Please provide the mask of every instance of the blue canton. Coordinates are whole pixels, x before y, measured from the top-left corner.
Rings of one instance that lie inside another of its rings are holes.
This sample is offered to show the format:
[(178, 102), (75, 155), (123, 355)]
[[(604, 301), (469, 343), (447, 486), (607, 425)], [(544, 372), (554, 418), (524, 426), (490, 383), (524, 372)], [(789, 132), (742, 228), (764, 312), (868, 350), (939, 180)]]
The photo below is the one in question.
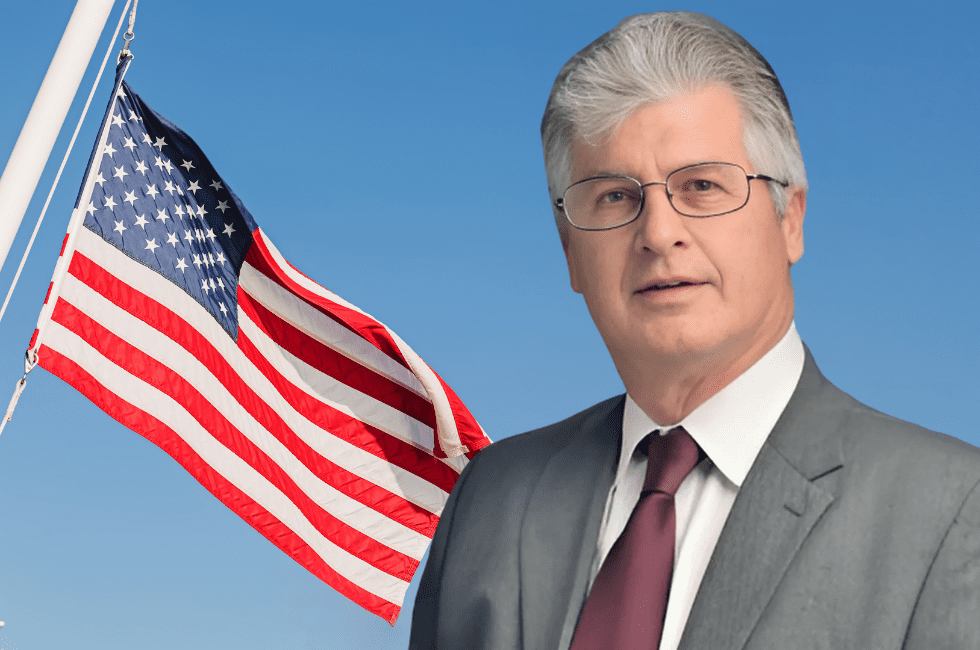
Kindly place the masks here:
[(238, 340), (237, 293), (239, 274), (246, 254), (253, 241), (254, 220), (191, 138), (144, 103), (124, 81), (117, 89), (106, 115), (104, 128), (109, 129), (106, 143), (101, 151), (94, 151), (90, 165), (97, 165), (98, 172), (91, 198), (83, 208), (86, 212), (84, 225), (134, 259), (153, 269), (185, 291), (209, 311), (234, 340)]

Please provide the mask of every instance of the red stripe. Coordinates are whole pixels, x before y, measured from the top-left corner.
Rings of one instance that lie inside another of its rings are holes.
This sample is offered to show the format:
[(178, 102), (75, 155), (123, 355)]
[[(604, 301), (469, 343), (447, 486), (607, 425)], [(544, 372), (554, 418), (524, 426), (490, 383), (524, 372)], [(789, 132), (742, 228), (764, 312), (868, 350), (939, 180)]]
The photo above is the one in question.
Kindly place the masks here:
[(292, 530), (255, 502), (201, 459), (179, 435), (159, 420), (123, 400), (100, 384), (94, 377), (71, 360), (46, 346), (39, 349), (39, 365), (61, 378), (122, 425), (136, 432), (159, 447), (178, 462), (204, 487), (257, 531), (309, 571), (358, 605), (394, 624), (401, 608), (365, 590), (334, 571)]
[(326, 375), (399, 411), (432, 428), (436, 426), (434, 409), (431, 402), (399, 384), (381, 375), (312, 338), (251, 297), (243, 290), (238, 293), (239, 306), (266, 335), (291, 354)]
[(69, 234), (71, 233), (66, 232), (59, 254), (59, 257), (63, 256), (67, 243), (69, 239)]
[[(77, 334), (112, 362), (174, 399), (217, 440), (247, 463), (289, 498), (312, 524), (330, 541), (386, 572), (401, 579), (410, 580), (419, 562), (395, 550), (353, 528), (327, 512), (306, 495), (286, 472), (228, 421), (213, 405), (182, 376), (117, 336), (65, 301), (59, 299), (51, 319)], [(192, 341), (192, 347), (184, 345), (185, 349), (193, 350), (198, 360), (211, 359), (215, 365), (227, 367), (219, 353), (187, 323), (158, 303), (133, 290), (78, 253), (73, 259), (68, 271), (129, 313), (140, 314), (151, 327), (157, 319), (169, 329), (175, 329), (182, 334), (181, 338)], [(250, 395), (235, 395), (236, 399), (250, 411), (254, 409), (266, 417), (267, 421), (278, 420), (278, 425), (266, 430), (292, 433), (271, 409), (249, 390)]]
[[(272, 434), (318, 477), (353, 499), (430, 538), (439, 519), (437, 515), (339, 466), (313, 449), (289, 427), (282, 418), (259, 397), (202, 335), (165, 307), (122, 282), (78, 252), (72, 262), (70, 272), (114, 303), (195, 354), (198, 359), (263, 427)], [(377, 429), (372, 429), (360, 435), (347, 434), (337, 436), (365, 449), (379, 458), (390, 462), (395, 459), (399, 465), (450, 492), (458, 474), (443, 463), (422, 451)], [(296, 410), (313, 423), (330, 432), (362, 428), (367, 425), (334, 410), (340, 417), (324, 418), (321, 410), (328, 408), (318, 401)], [(241, 352), (268, 377), (287, 402), (296, 408), (298, 400), (290, 397), (289, 392), (300, 393), (259, 353), (241, 350), (241, 334), (239, 344)], [(385, 438), (380, 445), (374, 440), (379, 437)]]
[(380, 350), (407, 368), (410, 366), (402, 355), (400, 350), (384, 326), (365, 314), (336, 303), (310, 291), (294, 281), (278, 267), (263, 238), (259, 228), (253, 234), (254, 240), (244, 261), (273, 281), (302, 298), (312, 306), (373, 344)]
[(401, 440), (382, 430), (354, 418), (324, 403), (292, 385), (261, 353), (244, 333), (239, 332), (239, 349), (263, 374), (290, 405), (299, 413), (325, 431), (417, 476), (438, 487), (449, 494), (458, 476), (454, 469), (425, 452)]

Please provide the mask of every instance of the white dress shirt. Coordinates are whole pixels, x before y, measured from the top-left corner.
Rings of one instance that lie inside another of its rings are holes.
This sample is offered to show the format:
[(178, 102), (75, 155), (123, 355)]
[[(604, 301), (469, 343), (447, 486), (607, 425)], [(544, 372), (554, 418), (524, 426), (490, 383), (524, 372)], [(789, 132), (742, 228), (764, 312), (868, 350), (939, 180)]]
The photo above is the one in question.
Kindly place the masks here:
[(660, 650), (676, 650), (704, 573), (740, 487), (767, 437), (788, 403), (801, 375), (804, 362), (804, 348), (793, 322), (781, 340), (742, 375), (698, 407), (679, 423), (661, 425), (650, 419), (628, 395), (623, 420), (621, 452), (615, 480), (610, 490), (600, 531), (597, 556), (592, 568), (591, 581), (595, 578), (607, 554), (624, 529), (641, 493), (646, 471), (646, 456), (636, 448), (645, 436), (655, 430), (663, 434), (677, 426), (684, 426), (707, 456), (681, 483), (675, 496), (676, 525), (674, 567)]

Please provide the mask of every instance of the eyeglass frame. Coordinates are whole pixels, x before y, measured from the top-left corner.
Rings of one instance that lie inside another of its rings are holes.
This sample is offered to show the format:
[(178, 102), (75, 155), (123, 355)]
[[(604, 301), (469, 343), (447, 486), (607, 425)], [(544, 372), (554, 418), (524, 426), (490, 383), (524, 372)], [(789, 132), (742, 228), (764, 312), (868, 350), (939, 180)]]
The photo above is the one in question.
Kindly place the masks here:
[[(729, 214), (745, 207), (751, 196), (751, 180), (757, 179), (776, 183), (784, 188), (789, 187), (789, 183), (776, 179), (764, 174), (747, 174), (742, 166), (736, 163), (716, 161), (706, 161), (684, 166), (674, 170), (668, 174), (664, 181), (653, 181), (645, 184), (636, 179), (629, 176), (616, 174), (606, 174), (589, 177), (575, 182), (570, 185), (563, 191), (562, 196), (554, 200), (555, 207), (560, 210), (569, 224), (577, 229), (592, 232), (610, 230), (628, 225), (638, 219), (644, 208), (646, 195), (644, 188), (654, 185), (663, 185), (670, 205), (679, 214), (686, 217), (700, 219)], [(747, 191), (745, 200), (740, 206), (723, 212), (704, 215), (691, 215), (683, 212), (675, 206), (672, 199), (673, 195), (669, 190), (668, 181), (670, 177), (679, 172), (689, 169), (707, 165), (723, 165), (737, 168), (745, 175), (747, 183)], [(571, 188), (584, 183), (604, 179), (623, 179), (631, 181), (639, 187), (640, 193), (640, 201), (635, 217), (625, 222), (611, 226), (593, 227), (579, 226), (572, 221), (564, 206), (564, 197)]]

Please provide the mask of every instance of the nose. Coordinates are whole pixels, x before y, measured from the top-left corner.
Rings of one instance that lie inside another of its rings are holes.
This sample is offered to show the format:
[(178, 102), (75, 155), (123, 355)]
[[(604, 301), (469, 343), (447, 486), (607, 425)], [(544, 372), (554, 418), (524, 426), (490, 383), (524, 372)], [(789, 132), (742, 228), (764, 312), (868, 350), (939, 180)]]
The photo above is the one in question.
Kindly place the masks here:
[(690, 235), (686, 228), (685, 217), (674, 209), (667, 196), (667, 188), (665, 182), (654, 182), (643, 185), (644, 202), (637, 220), (638, 226), (636, 236), (637, 250), (648, 251), (661, 255), (676, 247), (681, 248), (688, 246)]

